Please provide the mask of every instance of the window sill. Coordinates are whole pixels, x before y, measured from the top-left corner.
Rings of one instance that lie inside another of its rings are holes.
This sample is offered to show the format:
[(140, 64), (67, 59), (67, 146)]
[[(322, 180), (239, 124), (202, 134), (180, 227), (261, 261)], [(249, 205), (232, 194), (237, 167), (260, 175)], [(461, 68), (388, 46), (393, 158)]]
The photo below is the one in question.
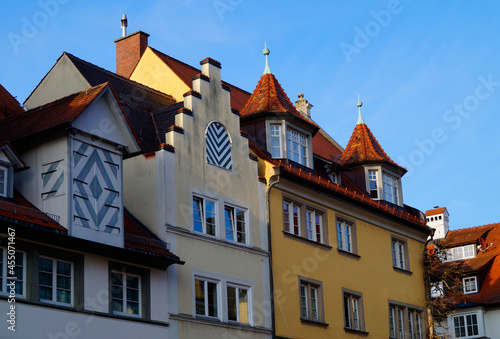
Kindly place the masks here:
[(353, 329), (344, 327), (344, 329), (345, 331), (350, 333), (355, 334), (362, 336), (366, 336), (370, 333), (365, 331)]
[(410, 276), (412, 275), (412, 271), (408, 271), (410, 270), (403, 269), (393, 266), (394, 271), (405, 274)]
[(311, 325), (322, 327), (327, 327), (330, 325), (327, 323), (315, 320), (312, 320), (304, 318), (300, 318), (301, 322), (306, 324)]
[(347, 251), (337, 248), (337, 250), (339, 254), (359, 260), (361, 257), (361, 256), (355, 253)]
[(284, 236), (300, 241), (301, 241), (308, 244), (322, 248), (326, 250), (330, 250), (333, 248), (332, 247), (326, 244), (317, 242), (313, 240), (310, 240), (301, 236), (288, 232), (283, 230), (282, 233), (283, 231)]

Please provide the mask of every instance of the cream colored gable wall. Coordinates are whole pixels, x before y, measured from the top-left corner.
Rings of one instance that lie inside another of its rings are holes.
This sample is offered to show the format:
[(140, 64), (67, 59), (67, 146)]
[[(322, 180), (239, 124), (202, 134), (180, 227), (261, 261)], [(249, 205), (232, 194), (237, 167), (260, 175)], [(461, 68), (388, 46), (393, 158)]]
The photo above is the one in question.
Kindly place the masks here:
[(148, 47), (130, 77), (130, 79), (138, 82), (162, 92), (173, 96), (178, 101), (183, 101), (183, 94), (191, 90), (154, 52)]

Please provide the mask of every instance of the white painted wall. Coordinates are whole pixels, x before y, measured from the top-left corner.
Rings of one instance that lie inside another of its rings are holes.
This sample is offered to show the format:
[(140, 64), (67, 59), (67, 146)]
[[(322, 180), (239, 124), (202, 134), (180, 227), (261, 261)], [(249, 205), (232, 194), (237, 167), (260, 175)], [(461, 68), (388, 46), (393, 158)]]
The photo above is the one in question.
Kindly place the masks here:
[(500, 338), (500, 307), (497, 307), (493, 308), (487, 308), (484, 314), (485, 328), (486, 332), (485, 334), (486, 336), (491, 338), (492, 339), (496, 338)]

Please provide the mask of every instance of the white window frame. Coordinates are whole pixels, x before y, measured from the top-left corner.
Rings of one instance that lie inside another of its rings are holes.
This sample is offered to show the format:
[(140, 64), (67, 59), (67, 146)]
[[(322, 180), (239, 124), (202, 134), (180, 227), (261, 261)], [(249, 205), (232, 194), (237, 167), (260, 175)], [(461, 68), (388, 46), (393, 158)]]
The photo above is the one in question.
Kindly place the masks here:
[(389, 202), (393, 204), (400, 205), (399, 190), (400, 185), (398, 177), (383, 170), (382, 174), (383, 192), (383, 196), (384, 200)]
[[(195, 316), (210, 318), (215, 319), (221, 319), (222, 315), (221, 298), (221, 286), (220, 280), (217, 280), (205, 277), (195, 276), (194, 283), (194, 296)], [(199, 314), (195, 312), (197, 312), (196, 303), (196, 281), (203, 282), (204, 288), (204, 314)], [(216, 297), (216, 310), (217, 314), (214, 316), (209, 315), (209, 308), (208, 285), (209, 283), (217, 285), (215, 290), (217, 294)]]
[(337, 235), (337, 241), (338, 249), (350, 253), (354, 253), (353, 238), (353, 227), (352, 223), (346, 221), (338, 218), (337, 223), (336, 231)]
[(393, 267), (404, 270), (409, 270), (408, 246), (407, 241), (400, 238), (395, 237), (391, 237), (391, 247)]
[[(379, 170), (377, 169), (367, 169), (367, 178), (368, 176), (367, 185), (367, 189), (370, 194), (370, 197), (372, 197), (372, 199), (379, 200), (380, 198), (379, 186), (378, 179), (379, 175), (378, 174)], [(375, 185), (374, 189), (371, 187), (373, 182)]]
[(323, 313), (323, 305), (322, 284), (321, 282), (299, 276), (299, 311), (300, 319), (319, 322), (322, 322), (324, 318)]
[(441, 282), (437, 282), (431, 283), (430, 292), (431, 294), (431, 298), (442, 298), (444, 295), (444, 285), (443, 281), (439, 281)]
[[(479, 313), (480, 312), (471, 312), (467, 313), (456, 314), (451, 316), (451, 327), (453, 334), (456, 338), (475, 338), (479, 337), (483, 335), (482, 326), (479, 326), (483, 320)], [(464, 319), (463, 320), (463, 326), (465, 329), (465, 336), (457, 335), (456, 331), (456, 327), (455, 320), (460, 318)], [(474, 331), (474, 326), (478, 332), (475, 334), (469, 335), (469, 330)], [(474, 316), (476, 322), (474, 325), (473, 321)]]
[[(250, 287), (246, 286), (243, 286), (227, 282), (226, 287), (226, 301), (228, 317), (228, 322), (236, 322), (240, 323), (249, 324), (251, 319), (250, 318), (250, 304), (251, 296), (250, 291), (251, 293)], [(228, 289), (233, 287), (235, 290), (236, 316), (236, 320), (229, 319), (229, 304)], [(241, 307), (239, 297), (242, 290), (246, 291), (247, 301), (247, 307), (246, 311), (247, 315), (247, 321), (242, 321), (241, 316)]]
[(6, 167), (2, 165), (0, 165), (0, 172), (2, 172), (4, 177), (3, 176), (3, 181), (4, 182), (0, 181), (0, 196), (3, 197), (8, 197), (9, 193), (9, 169)]
[[(270, 149), (270, 153), (272, 158), (283, 158), (283, 153), (282, 132), (282, 123), (271, 123), (269, 128), (270, 132), (269, 134), (270, 136), (270, 143), (269, 141)], [(278, 141), (278, 146), (273, 146), (273, 139)], [(279, 153), (279, 154), (275, 155), (273, 152), (273, 149), (278, 149)]]
[[(195, 232), (204, 234), (208, 236), (217, 237), (218, 235), (218, 205), (216, 200), (207, 198), (202, 196), (193, 194), (192, 199), (192, 209), (193, 227), (193, 231)], [(207, 201), (214, 204), (214, 222), (213, 226), (214, 230), (214, 234), (207, 233), (207, 221), (206, 212), (207, 214), (206, 203)], [(202, 209), (199, 211), (201, 220), (199, 221), (195, 219), (194, 201), (196, 200), (200, 201)], [(196, 230), (196, 225), (195, 227), (196, 222), (200, 222), (202, 227), (202, 231)]]
[(468, 277), (464, 277), (462, 281), (463, 285), (463, 290), (464, 294), (471, 294), (479, 292), (478, 287), (477, 281), (477, 277), (475, 276), (472, 276)]
[(343, 289), (343, 308), (344, 328), (349, 330), (364, 331), (365, 329), (364, 319), (363, 302), (363, 297), (361, 293), (356, 292)]
[[(22, 279), (16, 275), (17, 279), (13, 280), (9, 278), (13, 276), (11, 270), (9, 267), (12, 262), (9, 263), (9, 259), (8, 248), (0, 247), (1, 270), (0, 271), (1, 282), (0, 287), (0, 294), (4, 295), (4, 293), (8, 295), (10, 291), (10, 287), (7, 285), (9, 281), (21, 281), (22, 293), (15, 293), (16, 297), (20, 297), (24, 298), (26, 291), (26, 252), (20, 251), (15, 251), (16, 258), (18, 254), (22, 254)], [(15, 267), (19, 267), (16, 260)]]
[[(297, 236), (301, 236), (301, 205), (288, 200), (283, 200), (283, 220), (284, 228), (285, 232), (297, 235)], [(288, 205), (288, 213), (285, 209), (285, 205)], [(285, 215), (288, 215), (288, 223), (286, 220)], [(294, 212), (296, 208), (296, 213)], [(288, 224), (288, 227), (285, 225)]]
[(426, 331), (423, 315), (424, 309), (410, 305), (393, 301), (389, 301), (389, 337), (395, 339), (424, 339)]
[[(287, 158), (299, 164), (304, 166), (308, 166), (309, 161), (308, 142), (308, 136), (294, 129), (287, 126), (286, 133), (286, 142)], [(297, 145), (297, 153), (294, 149), (294, 145)], [(299, 161), (293, 159), (297, 156)]]
[[(128, 290), (127, 281), (127, 277), (131, 277), (138, 278), (138, 313), (121, 312), (113, 309), (113, 300), (115, 299), (111, 294), (111, 309), (113, 314), (123, 315), (137, 317), (142, 317), (142, 311), (142, 280), (140, 275), (116, 270), (112, 270), (110, 274), (118, 274), (122, 275), (122, 287), (121, 285), (122, 293), (122, 309), (127, 311), (127, 301), (128, 303), (127, 294)], [(111, 281), (111, 289), (115, 288)]]
[(468, 259), (477, 257), (476, 256), (476, 247), (474, 244), (472, 244), (461, 246), (446, 249), (446, 258), (445, 262), (451, 261), (455, 261)]
[[(74, 263), (70, 261), (65, 260), (61, 260), (57, 258), (45, 256), (40, 256), (38, 259), (38, 271), (40, 275), (39, 260), (40, 258), (52, 261), (52, 272), (50, 272), (52, 275), (52, 299), (44, 299), (40, 296), (40, 302), (69, 306), (68, 305), (74, 306)], [(71, 303), (61, 302), (57, 301), (57, 292), (58, 288), (57, 281), (57, 263), (59, 262), (70, 264), (71, 268), (71, 277), (70, 275), (71, 283), (71, 292), (70, 297), (71, 299)], [(38, 289), (40, 289), (41, 285), (39, 280), (38, 285)], [(48, 271), (43, 273), (49, 273)]]
[[(320, 243), (323, 243), (323, 214), (314, 210), (310, 209), (306, 209), (306, 225), (307, 239), (313, 241)], [(319, 228), (319, 233), (318, 231)]]
[[(248, 244), (248, 214), (246, 209), (245, 209), (228, 204), (224, 204), (224, 236), (225, 240), (235, 242), (242, 244)], [(241, 222), (237, 220), (238, 212), (241, 212), (243, 216), (243, 231), (240, 231), (238, 226)], [(230, 222), (231, 234), (234, 239), (228, 239), (228, 222)], [(227, 209), (230, 213), (230, 219), (227, 218), (226, 213)], [(244, 239), (245, 240), (240, 241), (238, 236), (242, 234)]]

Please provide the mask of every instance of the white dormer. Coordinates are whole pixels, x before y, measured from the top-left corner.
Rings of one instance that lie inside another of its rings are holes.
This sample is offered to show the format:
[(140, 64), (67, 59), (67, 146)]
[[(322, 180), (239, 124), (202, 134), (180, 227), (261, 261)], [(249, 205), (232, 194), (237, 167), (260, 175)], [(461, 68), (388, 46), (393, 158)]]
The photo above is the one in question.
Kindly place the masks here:
[(445, 238), (449, 230), (449, 214), (446, 207), (435, 207), (434, 209), (426, 211), (425, 216), (426, 214), (427, 225), (435, 230), (433, 239), (436, 240)]
[(0, 198), (13, 198), (14, 169), (20, 169), (25, 167), (25, 165), (15, 152), (8, 142), (0, 143)]

